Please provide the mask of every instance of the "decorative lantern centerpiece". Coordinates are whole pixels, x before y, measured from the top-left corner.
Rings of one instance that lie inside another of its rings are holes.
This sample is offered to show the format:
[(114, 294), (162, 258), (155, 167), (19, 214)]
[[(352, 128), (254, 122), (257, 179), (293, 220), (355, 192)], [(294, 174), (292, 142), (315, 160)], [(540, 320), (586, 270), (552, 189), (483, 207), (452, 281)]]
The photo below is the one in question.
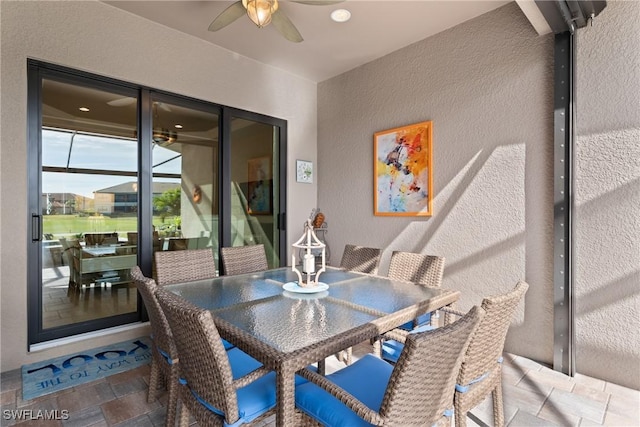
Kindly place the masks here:
[[(318, 239), (314, 231), (314, 227), (312, 221), (313, 215), (305, 222), (303, 235), (292, 245), (294, 249), (292, 255), (292, 271), (296, 273), (298, 277), (298, 286), (306, 288), (312, 288), (317, 286), (321, 283), (318, 281), (319, 275), (326, 270), (326, 245)], [(302, 255), (301, 271), (296, 268), (296, 254), (299, 250)], [(316, 255), (321, 254), (321, 263), (316, 272)]]

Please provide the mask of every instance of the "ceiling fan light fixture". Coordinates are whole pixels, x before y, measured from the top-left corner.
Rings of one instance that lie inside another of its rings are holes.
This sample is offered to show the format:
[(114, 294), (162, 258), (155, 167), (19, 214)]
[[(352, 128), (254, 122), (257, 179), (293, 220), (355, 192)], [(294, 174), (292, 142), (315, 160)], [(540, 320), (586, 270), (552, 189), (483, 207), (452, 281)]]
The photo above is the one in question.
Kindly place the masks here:
[(178, 141), (178, 131), (171, 131), (165, 128), (156, 128), (153, 130), (153, 134), (152, 138), (155, 143), (161, 146), (165, 147)]
[(270, 23), (272, 18), (272, 14), (278, 9), (278, 0), (242, 0), (242, 5), (246, 8), (248, 17), (260, 28), (264, 27)]

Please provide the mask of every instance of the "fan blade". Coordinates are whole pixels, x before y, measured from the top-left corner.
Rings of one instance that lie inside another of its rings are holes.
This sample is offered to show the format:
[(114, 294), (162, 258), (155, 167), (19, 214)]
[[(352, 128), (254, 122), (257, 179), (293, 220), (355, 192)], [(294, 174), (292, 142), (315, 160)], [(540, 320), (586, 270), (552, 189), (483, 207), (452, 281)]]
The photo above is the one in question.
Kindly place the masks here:
[(170, 107), (166, 104), (161, 102), (154, 102), (154, 104), (159, 106), (159, 108), (167, 112), (171, 112), (172, 111)]
[(288, 40), (297, 43), (303, 41), (303, 38), (297, 29), (294, 25), (285, 14), (279, 9), (272, 14), (272, 23), (278, 32), (279, 32)]
[(242, 16), (246, 14), (246, 10), (243, 5), (241, 0), (234, 3), (217, 16), (208, 27), (208, 30), (213, 32), (221, 29), (238, 19)]
[(130, 97), (122, 97), (124, 98), (120, 98), (113, 100), (107, 102), (108, 105), (116, 107), (121, 107), (130, 105), (136, 102), (136, 98)]
[(341, 3), (345, 1), (346, 0), (339, 0), (335, 1), (327, 0), (315, 0), (317, 1), (311, 0), (290, 0), (290, 2), (295, 3), (297, 3), (307, 5), (313, 5), (318, 6), (331, 5)]

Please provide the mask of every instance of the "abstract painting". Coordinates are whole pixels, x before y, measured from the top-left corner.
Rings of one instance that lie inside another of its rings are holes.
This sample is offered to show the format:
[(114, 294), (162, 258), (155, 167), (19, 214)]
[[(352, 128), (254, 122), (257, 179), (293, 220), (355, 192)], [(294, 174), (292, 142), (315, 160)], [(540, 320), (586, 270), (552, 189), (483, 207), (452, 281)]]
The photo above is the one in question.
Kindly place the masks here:
[(374, 215), (379, 216), (432, 216), (432, 121), (428, 121), (374, 133)]
[(271, 158), (267, 156), (248, 160), (248, 174), (247, 197), (247, 209), (249, 214), (270, 214), (272, 209), (271, 207), (272, 199), (272, 169)]

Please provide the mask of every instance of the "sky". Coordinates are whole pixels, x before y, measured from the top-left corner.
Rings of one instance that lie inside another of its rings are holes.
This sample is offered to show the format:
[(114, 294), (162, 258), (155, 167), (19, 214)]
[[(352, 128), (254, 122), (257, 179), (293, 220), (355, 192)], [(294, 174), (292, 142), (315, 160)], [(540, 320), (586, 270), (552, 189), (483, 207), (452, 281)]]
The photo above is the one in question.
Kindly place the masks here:
[[(73, 135), (69, 132), (43, 129), (42, 140), (42, 166), (67, 167), (67, 161), (70, 168), (102, 169), (133, 172), (137, 172), (137, 142), (133, 140), (118, 139), (80, 134)], [(118, 185), (126, 182), (135, 181), (136, 177), (81, 174), (74, 174), (47, 172), (43, 172), (42, 183), (42, 193), (72, 193), (92, 198), (94, 191)], [(153, 150), (153, 164), (157, 164), (176, 156), (176, 152), (156, 145)], [(181, 174), (181, 157), (154, 168), (154, 172)], [(69, 156), (69, 149), (73, 141), (71, 156)]]

